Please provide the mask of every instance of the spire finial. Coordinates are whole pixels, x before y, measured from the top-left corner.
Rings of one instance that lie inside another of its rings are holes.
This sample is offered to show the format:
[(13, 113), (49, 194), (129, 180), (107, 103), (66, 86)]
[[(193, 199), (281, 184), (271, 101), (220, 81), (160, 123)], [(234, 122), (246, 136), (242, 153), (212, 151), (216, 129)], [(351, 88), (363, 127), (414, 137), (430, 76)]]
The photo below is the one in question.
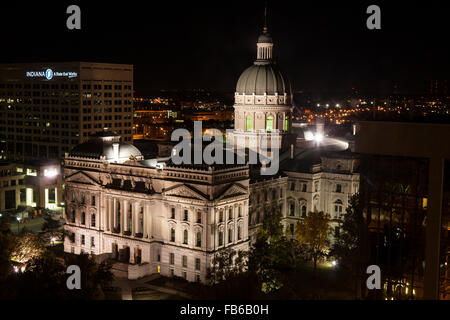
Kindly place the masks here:
[(264, 19), (264, 23), (263, 32), (266, 33), (267, 33), (268, 30), (267, 25), (267, 0), (265, 3)]

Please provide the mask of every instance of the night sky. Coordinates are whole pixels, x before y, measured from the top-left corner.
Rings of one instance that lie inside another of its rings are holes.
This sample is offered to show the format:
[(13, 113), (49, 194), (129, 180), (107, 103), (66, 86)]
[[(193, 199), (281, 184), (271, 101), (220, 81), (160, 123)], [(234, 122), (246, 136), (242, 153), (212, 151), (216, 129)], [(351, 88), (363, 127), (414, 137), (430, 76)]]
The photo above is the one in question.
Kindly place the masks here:
[[(203, 89), (226, 92), (233, 92), (240, 73), (253, 62), (256, 54), (256, 40), (263, 27), (264, 1), (120, 1), (98, 2), (94, 6), (88, 2), (35, 2), (27, 4), (17, 1), (12, 4), (0, 3), (0, 63), (19, 62), (85, 61), (127, 63), (135, 65), (135, 87), (138, 95), (161, 89)], [(268, 12), (269, 29), (275, 41), (274, 54), (279, 64), (291, 80), (294, 89), (315, 92), (348, 94), (354, 86), (364, 93), (391, 93), (395, 85), (399, 92), (425, 93), (429, 79), (449, 79), (450, 63), (449, 40), (450, 20), (443, 2), (427, 1), (356, 1), (278, 1), (269, 1)], [(71, 4), (79, 4), (82, 14), (82, 31), (67, 30), (65, 9)], [(366, 7), (374, 3), (381, 7), (382, 30), (367, 30), (366, 25)]]

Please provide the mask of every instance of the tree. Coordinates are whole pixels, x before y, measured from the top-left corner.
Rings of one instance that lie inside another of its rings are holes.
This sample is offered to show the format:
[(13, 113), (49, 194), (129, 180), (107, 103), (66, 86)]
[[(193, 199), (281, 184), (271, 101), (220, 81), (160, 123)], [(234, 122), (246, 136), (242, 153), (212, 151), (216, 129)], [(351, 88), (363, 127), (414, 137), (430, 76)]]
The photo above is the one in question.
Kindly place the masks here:
[(74, 255), (72, 254), (66, 254), (64, 257), (66, 267), (70, 265), (78, 265), (82, 271), (81, 274), (81, 280), (82, 290), (71, 290), (69, 298), (74, 299), (84, 299), (89, 300), (94, 299), (96, 300), (105, 298), (103, 289), (110, 286), (113, 280), (113, 275), (111, 271), (111, 264), (105, 261), (99, 264), (95, 261), (94, 257), (87, 254)]
[(10, 225), (2, 219), (0, 223), (0, 281), (5, 279), (11, 272), (12, 268), (11, 263), (11, 255), (14, 248), (15, 238), (10, 229)]
[(247, 261), (248, 253), (241, 250), (237, 251), (233, 249), (229, 248), (225, 248), (216, 253), (213, 258), (211, 263), (211, 267), (207, 271), (207, 279), (213, 284), (223, 281), (225, 281), (229, 279), (245, 272), (247, 268)]
[(361, 297), (360, 291), (361, 275), (363, 274), (361, 256), (361, 236), (365, 229), (365, 226), (362, 211), (359, 200), (359, 194), (354, 194), (350, 200), (341, 226), (341, 230), (339, 235), (336, 239), (335, 243), (332, 249), (332, 254), (338, 259), (340, 266), (350, 272), (354, 282), (356, 299)]
[(34, 233), (24, 228), (16, 237), (16, 243), (13, 250), (11, 255), (11, 259), (20, 263), (26, 263), (33, 259), (39, 258), (43, 253), (45, 249), (41, 239)]
[(255, 242), (250, 249), (249, 258), (249, 271), (257, 275), (263, 291), (267, 293), (273, 292), (281, 288), (288, 280), (287, 275), (296, 268), (298, 262), (295, 243), (287, 239), (284, 234), (281, 222), (282, 215), (277, 207), (272, 210), (267, 210), (264, 216), (263, 224), (258, 229)]
[(322, 212), (315, 211), (309, 213), (306, 217), (297, 223), (295, 234), (299, 243), (305, 246), (306, 250), (313, 259), (314, 263), (314, 272), (316, 271), (317, 265), (317, 260), (324, 255), (329, 246), (328, 234), (330, 230), (329, 217)]

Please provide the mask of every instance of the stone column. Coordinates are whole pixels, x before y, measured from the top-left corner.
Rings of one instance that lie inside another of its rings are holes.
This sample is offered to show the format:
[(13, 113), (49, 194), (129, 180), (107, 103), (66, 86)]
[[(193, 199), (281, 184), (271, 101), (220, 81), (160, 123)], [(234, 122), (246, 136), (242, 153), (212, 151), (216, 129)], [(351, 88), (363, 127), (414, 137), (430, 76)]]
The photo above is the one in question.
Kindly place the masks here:
[(113, 231), (117, 226), (117, 200), (114, 196), (113, 201)]
[(125, 202), (122, 198), (120, 201), (120, 234), (124, 235), (123, 234), (123, 233), (125, 230), (125, 205), (124, 207)]
[(107, 219), (108, 213), (108, 199), (105, 194), (104, 196), (103, 194), (103, 205), (104, 203), (102, 215), (103, 215), (102, 221), (103, 225), (103, 230), (107, 231), (108, 229), (108, 217)]
[(107, 200), (107, 210), (106, 214), (107, 218), (107, 227), (108, 231), (112, 232), (112, 220), (111, 220), (112, 204), (111, 199), (108, 195)]
[(134, 204), (134, 206), (132, 216), (133, 234), (134, 236), (137, 232), (138, 234), (137, 223), (138, 225), (137, 218), (137, 217), (139, 205), (136, 201)]
[(123, 203), (123, 230), (125, 231), (129, 231), (128, 220), (128, 210), (129, 204), (128, 200), (124, 200)]
[(149, 234), (148, 225), (149, 227), (149, 216), (150, 214), (149, 205), (148, 203), (144, 203), (144, 215), (143, 213), (144, 224), (143, 237), (146, 238)]
[(114, 220), (113, 219), (114, 215), (113, 210), (114, 212), (113, 199), (111, 196), (109, 199), (109, 221), (110, 231), (112, 232), (114, 224)]

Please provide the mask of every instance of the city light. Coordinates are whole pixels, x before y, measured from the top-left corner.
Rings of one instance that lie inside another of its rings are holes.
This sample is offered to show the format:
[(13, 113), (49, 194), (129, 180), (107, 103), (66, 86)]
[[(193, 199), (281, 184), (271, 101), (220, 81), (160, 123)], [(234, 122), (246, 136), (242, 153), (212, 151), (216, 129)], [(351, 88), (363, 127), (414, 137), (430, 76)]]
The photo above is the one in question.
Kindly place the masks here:
[(47, 177), (53, 177), (57, 175), (57, 171), (56, 168), (51, 168), (53, 169), (45, 169), (44, 172), (44, 176)]
[(324, 137), (323, 134), (319, 133), (315, 133), (317, 134), (314, 136), (315, 141), (320, 142), (322, 142)]
[(331, 264), (332, 264), (333, 268), (334, 267), (337, 265), (337, 261), (335, 260), (333, 260)]

